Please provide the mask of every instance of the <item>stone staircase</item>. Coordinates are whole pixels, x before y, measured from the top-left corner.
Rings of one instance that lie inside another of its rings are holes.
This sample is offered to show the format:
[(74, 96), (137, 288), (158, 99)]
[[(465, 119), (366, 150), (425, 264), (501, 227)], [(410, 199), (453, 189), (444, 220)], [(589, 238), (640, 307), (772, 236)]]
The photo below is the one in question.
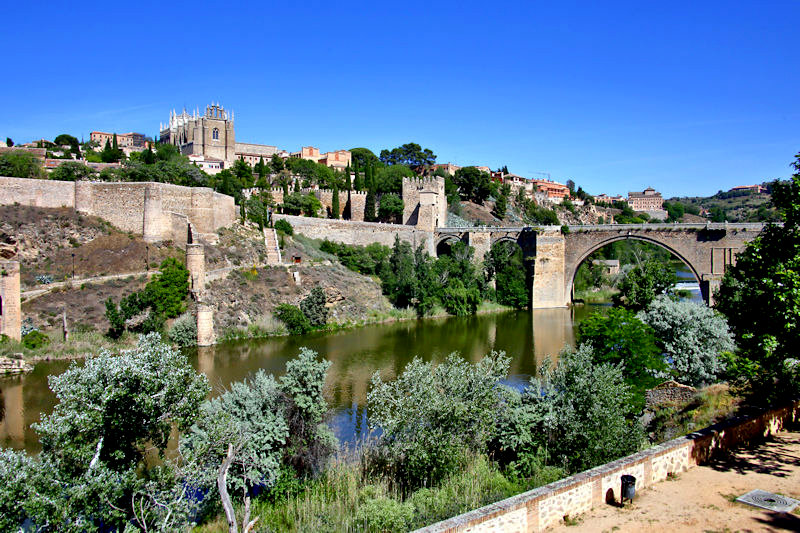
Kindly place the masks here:
[(265, 247), (267, 252), (267, 259), (266, 263), (269, 265), (278, 265), (282, 263), (282, 260), (278, 237), (275, 228), (264, 228), (263, 231)]

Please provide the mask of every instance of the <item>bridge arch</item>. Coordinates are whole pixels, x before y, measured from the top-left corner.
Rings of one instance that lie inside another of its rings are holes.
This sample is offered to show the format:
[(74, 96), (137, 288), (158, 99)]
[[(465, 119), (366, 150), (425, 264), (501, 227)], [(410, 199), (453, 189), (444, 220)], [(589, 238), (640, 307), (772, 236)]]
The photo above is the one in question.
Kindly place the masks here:
[(457, 242), (463, 242), (463, 237), (455, 234), (442, 234), (435, 242), (435, 247), (436, 257), (449, 254), (452, 245)]
[(494, 239), (492, 239), (491, 243), (491, 247), (502, 242), (510, 242), (515, 244), (520, 245), (518, 236), (510, 235), (504, 235), (504, 236)]
[(595, 243), (586, 250), (582, 252), (574, 264), (570, 265), (567, 274), (565, 292), (569, 301), (572, 301), (574, 279), (581, 264), (593, 253), (603, 247), (617, 241), (626, 240), (637, 240), (656, 245), (668, 251), (686, 265), (690, 270), (694, 276), (700, 287), (702, 287), (701, 277), (698, 268), (680, 252), (673, 247), (655, 238), (649, 237), (645, 235), (624, 234), (622, 235), (616, 235)]

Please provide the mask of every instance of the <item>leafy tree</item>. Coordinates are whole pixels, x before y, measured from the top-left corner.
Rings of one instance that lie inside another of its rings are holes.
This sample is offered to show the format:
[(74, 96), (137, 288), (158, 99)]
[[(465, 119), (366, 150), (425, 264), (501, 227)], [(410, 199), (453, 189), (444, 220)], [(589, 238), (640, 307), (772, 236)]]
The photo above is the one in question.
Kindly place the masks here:
[(428, 167), (436, 163), (436, 155), (428, 148), (423, 149), (419, 144), (413, 143), (407, 143), (391, 150), (381, 150), (379, 160), (386, 165), (405, 165), (411, 168), (417, 173), (421, 173)]
[(667, 222), (679, 222), (682, 218), (685, 212), (684, 205), (678, 202), (664, 202), (663, 207), (668, 213)]
[(356, 168), (364, 168), (369, 165), (374, 165), (380, 162), (379, 161), (378, 157), (370, 150), (366, 148), (352, 148), (350, 151), (352, 160), (356, 166)]
[[(634, 312), (621, 308), (610, 308), (605, 316), (602, 312), (596, 312), (583, 321), (579, 327), (580, 342), (591, 346), (596, 363), (622, 364), (626, 380), (636, 392), (641, 394), (646, 389), (655, 386), (667, 368), (656, 342), (655, 330), (637, 318)], [(643, 400), (639, 395), (638, 401)]]
[(492, 246), (484, 260), (485, 273), (488, 280), (495, 279), (496, 291), (496, 299), (498, 303), (521, 309), (529, 306), (531, 301), (530, 287), (528, 286), (526, 270), (523, 259), (522, 249), (517, 244), (505, 241), (501, 241)]
[(21, 530), (21, 524), (26, 520), (25, 502), (28, 497), (33, 470), (36, 466), (31, 458), (24, 452), (20, 452), (2, 448), (0, 452), (0, 531), (16, 531)]
[(734, 348), (733, 340), (725, 318), (705, 305), (684, 301), (677, 301), (663, 295), (655, 298), (645, 310), (639, 313), (638, 318), (654, 329), (660, 347), (677, 380), (692, 386), (703, 386), (714, 382), (725, 368), (721, 357), (724, 352), (731, 352)]
[(288, 304), (281, 304), (276, 307), (275, 315), (287, 328), (290, 334), (295, 335), (301, 335), (306, 333), (311, 329), (311, 325), (306, 316), (299, 307)]
[(42, 451), (37, 460), (26, 498), (20, 499), (28, 517), (39, 527), (62, 531), (94, 531), (115, 528), (121, 530), (134, 515), (132, 504), (138, 494), (158, 484), (166, 484), (167, 489), (176, 485), (167, 468), (150, 466), (144, 459), (148, 452), (156, 451), (163, 460), (172, 429), (185, 430), (195, 419), (199, 406), (209, 391), (206, 378), (193, 370), (185, 355), (160, 342), (160, 336), (153, 334), (140, 338), (137, 348), (117, 355), (104, 351), (80, 365), (74, 364), (64, 373), (50, 378), (50, 385), (58, 401), (53, 412), (32, 426), (40, 436)]
[(354, 169), (353, 189), (357, 191), (362, 191), (364, 188), (363, 180), (359, 171), (359, 167), (357, 164)]
[(507, 212), (508, 200), (506, 195), (501, 194), (497, 197), (493, 211), (494, 216), (500, 219), (505, 218)]
[(618, 287), (620, 292), (614, 296), (614, 303), (636, 311), (644, 309), (659, 295), (668, 293), (675, 284), (677, 279), (674, 271), (669, 264), (656, 260), (648, 260), (637, 265), (627, 273)]
[[(230, 389), (220, 396), (202, 404), (199, 417), (189, 432), (180, 441), (181, 452), (197, 474), (191, 481), (212, 493), (206, 496), (206, 501), (212, 501), (221, 496), (230, 520), (232, 512), (228, 491), (232, 491), (238, 501), (244, 501), (247, 509), (243, 524), (249, 523), (249, 502), (257, 486), (268, 488), (275, 484), (279, 474), (285, 443), (289, 436), (289, 426), (283, 408), (279, 386), (272, 376), (259, 369), (252, 378), (231, 384)], [(220, 483), (220, 465), (227, 465), (224, 475), (224, 482)]]
[(303, 214), (308, 217), (316, 217), (322, 207), (320, 202), (313, 193), (303, 194), (299, 192), (294, 192), (285, 198), (282, 205), (283, 211), (288, 214), (297, 215)]
[(473, 201), (476, 203), (481, 204), (487, 199), (490, 194), (490, 179), (489, 175), (473, 166), (459, 168), (455, 174), (453, 180), (454, 184), (458, 187), (460, 197), (465, 200)]
[(243, 188), (252, 188), (254, 183), (253, 169), (249, 164), (242, 159), (239, 159), (234, 162), (232, 169), (233, 173), (241, 184)]
[(380, 221), (385, 222), (399, 223), (401, 217), (403, 213), (404, 205), (403, 200), (395, 194), (384, 194), (381, 198), (379, 203), (378, 218)]
[(339, 190), (338, 185), (334, 184), (332, 191), (332, 197), (331, 218), (336, 219), (340, 219), (340, 209)]
[(728, 267), (716, 298), (716, 307), (727, 317), (740, 350), (731, 361), (730, 375), (740, 383), (748, 385), (754, 396), (764, 400), (775, 400), (795, 397), (800, 391), (800, 368), (796, 347), (800, 324), (800, 219), (800, 153), (792, 165), (796, 169), (790, 181), (772, 183), (772, 200), (782, 216), (783, 226), (769, 225), (738, 254), (736, 265)]
[(284, 170), (285, 166), (283, 159), (277, 154), (273, 154), (270, 161), (270, 166), (273, 173), (277, 174)]
[(526, 220), (534, 224), (549, 225), (560, 225), (560, 222), (555, 211), (539, 205), (532, 201), (528, 201), (524, 214)]
[(9, 177), (30, 178), (42, 178), (46, 176), (42, 167), (42, 163), (35, 155), (23, 150), (13, 150), (8, 152), (0, 153), (0, 175)]
[(261, 190), (262, 192), (252, 194), (245, 203), (247, 218), (252, 221), (258, 224), (260, 230), (264, 228), (267, 224), (269, 219), (269, 210), (273, 203), (271, 192)]
[(160, 274), (155, 275), (145, 287), (144, 296), (146, 300), (156, 313), (168, 318), (176, 317), (184, 312), (186, 296), (188, 292), (188, 283), (189, 273), (185, 266), (177, 259), (172, 257), (164, 260), (160, 266)]
[(293, 235), (293, 228), (291, 224), (284, 219), (280, 219), (275, 221), (274, 226), (275, 230), (289, 236)]
[(448, 313), (457, 316), (466, 316), (475, 314), (477, 308), (481, 301), (480, 292), (476, 286), (466, 287), (461, 279), (455, 278), (450, 280), (444, 289), (441, 298), (442, 303)]
[(6, 142), (6, 146), (9, 147), (13, 147), (14, 145), (14, 141), (9, 137), (7, 137)]
[(328, 309), (326, 306), (327, 300), (324, 291), (319, 287), (315, 287), (306, 298), (301, 301), (300, 308), (303, 313), (312, 327), (317, 328), (322, 328), (327, 324), (328, 314)]
[(501, 447), (507, 452), (536, 456), (544, 450), (554, 464), (563, 464), (572, 472), (579, 472), (637, 451), (644, 440), (641, 426), (635, 418), (636, 413), (631, 390), (624, 380), (621, 366), (598, 362), (589, 345), (583, 345), (575, 351), (566, 350), (562, 352), (554, 369), (546, 360), (540, 370), (541, 378), (535, 385), (525, 390), (516, 401), (510, 402), (510, 409), (504, 411), (499, 433)]
[(364, 221), (372, 222), (376, 220), (375, 207), (376, 200), (375, 195), (374, 189), (371, 187), (367, 189), (365, 201), (365, 206)]
[(389, 473), (402, 487), (411, 488), (424, 484), (431, 485), (455, 470), (463, 460), (465, 450), (483, 451), (493, 434), (499, 403), (495, 390), (500, 380), (507, 378), (509, 359), (502, 353), (493, 353), (474, 365), (451, 353), (439, 366), (415, 358), (394, 381), (384, 382), (377, 371), (373, 377), (366, 401), (370, 412), (370, 427), (382, 429), (378, 448), (373, 451), (372, 463), (376, 470)]
[(415, 176), (414, 171), (407, 166), (398, 164), (379, 168), (375, 171), (374, 167), (370, 166), (374, 188), (377, 193), (401, 193), (402, 189), (402, 179)]
[(82, 163), (75, 161), (67, 161), (55, 168), (50, 174), (50, 179), (64, 181), (77, 181), (83, 179), (92, 179), (96, 174), (94, 170)]

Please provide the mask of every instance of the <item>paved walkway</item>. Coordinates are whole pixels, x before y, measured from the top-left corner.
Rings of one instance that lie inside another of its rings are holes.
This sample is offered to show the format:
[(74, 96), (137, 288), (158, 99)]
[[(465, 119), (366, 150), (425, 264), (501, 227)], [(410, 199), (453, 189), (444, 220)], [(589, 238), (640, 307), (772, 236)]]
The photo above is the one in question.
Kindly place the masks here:
[(562, 525), (551, 530), (561, 532), (595, 531), (646, 532), (677, 531), (712, 532), (800, 531), (800, 509), (788, 514), (771, 512), (733, 501), (737, 497), (757, 488), (800, 500), (800, 432), (785, 432), (772, 440), (752, 449), (741, 448), (729, 456), (717, 459), (711, 464), (697, 467), (678, 475), (676, 479), (664, 481), (637, 493), (633, 504), (626, 503), (624, 509), (605, 505), (577, 518), (578, 523), (572, 526)]

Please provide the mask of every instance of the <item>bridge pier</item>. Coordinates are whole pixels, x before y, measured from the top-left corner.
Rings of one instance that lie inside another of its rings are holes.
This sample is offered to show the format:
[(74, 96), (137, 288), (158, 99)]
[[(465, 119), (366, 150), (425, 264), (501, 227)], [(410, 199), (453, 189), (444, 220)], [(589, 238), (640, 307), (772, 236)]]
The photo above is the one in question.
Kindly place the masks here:
[(722, 279), (722, 275), (712, 274), (703, 274), (699, 284), (702, 297), (705, 302), (709, 307), (713, 307), (715, 303), (714, 294), (720, 287)]

